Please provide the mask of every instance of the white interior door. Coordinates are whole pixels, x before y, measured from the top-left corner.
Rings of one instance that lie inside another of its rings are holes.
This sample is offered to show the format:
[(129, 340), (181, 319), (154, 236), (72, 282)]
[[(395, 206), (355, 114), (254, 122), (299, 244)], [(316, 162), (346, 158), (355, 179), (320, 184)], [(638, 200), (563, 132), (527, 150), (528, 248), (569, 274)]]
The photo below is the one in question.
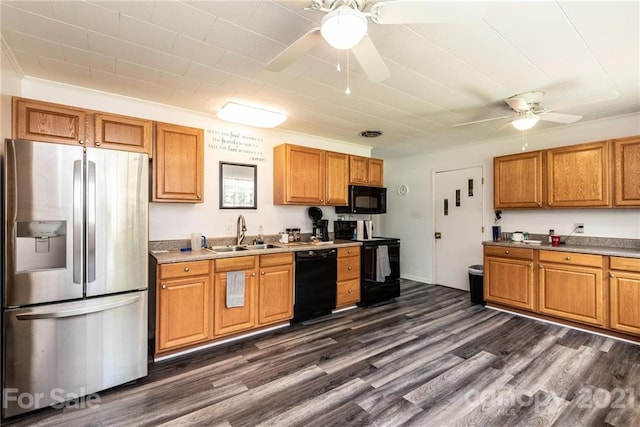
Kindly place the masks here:
[(468, 266), (476, 264), (482, 264), (483, 216), (483, 171), (481, 166), (464, 169), (436, 172), (434, 181), (435, 189), (434, 215), (435, 221), (435, 260), (434, 267), (436, 284), (442, 285), (469, 291)]

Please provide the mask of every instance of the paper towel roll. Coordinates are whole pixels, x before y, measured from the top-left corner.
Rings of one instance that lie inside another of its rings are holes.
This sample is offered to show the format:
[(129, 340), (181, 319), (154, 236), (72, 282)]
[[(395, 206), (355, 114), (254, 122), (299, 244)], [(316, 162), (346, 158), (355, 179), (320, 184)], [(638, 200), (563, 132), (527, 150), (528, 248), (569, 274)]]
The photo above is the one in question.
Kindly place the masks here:
[(362, 240), (365, 238), (364, 229), (364, 221), (360, 220), (358, 220), (356, 226), (356, 235), (358, 240)]

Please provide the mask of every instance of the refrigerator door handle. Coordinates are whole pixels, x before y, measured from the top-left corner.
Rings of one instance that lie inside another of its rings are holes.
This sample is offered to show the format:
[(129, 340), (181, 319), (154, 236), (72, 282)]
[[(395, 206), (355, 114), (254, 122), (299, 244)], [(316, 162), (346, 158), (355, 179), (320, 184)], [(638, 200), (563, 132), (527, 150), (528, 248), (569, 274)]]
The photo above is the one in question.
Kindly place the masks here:
[(65, 318), (84, 315), (108, 310), (133, 304), (139, 301), (140, 297), (141, 296), (138, 295), (130, 297), (120, 300), (88, 307), (83, 307), (71, 309), (55, 311), (29, 312), (16, 315), (16, 320), (35, 320), (42, 319)]
[(96, 164), (92, 161), (87, 162), (88, 181), (87, 190), (87, 275), (87, 283), (95, 282), (96, 276)]
[(84, 214), (83, 195), (82, 160), (75, 160), (73, 163), (73, 283), (82, 284), (82, 251), (83, 229), (83, 218)]

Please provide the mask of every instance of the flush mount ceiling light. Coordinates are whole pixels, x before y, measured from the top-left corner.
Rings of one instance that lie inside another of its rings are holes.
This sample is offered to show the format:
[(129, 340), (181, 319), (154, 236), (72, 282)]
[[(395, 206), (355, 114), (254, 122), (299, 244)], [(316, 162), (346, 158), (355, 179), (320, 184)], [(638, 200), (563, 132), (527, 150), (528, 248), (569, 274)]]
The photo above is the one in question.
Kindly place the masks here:
[(367, 32), (367, 20), (364, 14), (359, 11), (346, 6), (342, 6), (337, 9), (329, 13), (322, 19), (320, 32), (324, 39), (332, 46), (337, 49), (349, 49), (357, 45)]
[(529, 112), (527, 114), (521, 117), (514, 119), (511, 123), (513, 127), (519, 130), (528, 130), (535, 126), (540, 119), (539, 117)]
[(266, 128), (275, 128), (286, 120), (287, 116), (283, 113), (271, 110), (266, 108), (247, 105), (234, 102), (227, 102), (217, 114), (218, 119), (251, 126)]

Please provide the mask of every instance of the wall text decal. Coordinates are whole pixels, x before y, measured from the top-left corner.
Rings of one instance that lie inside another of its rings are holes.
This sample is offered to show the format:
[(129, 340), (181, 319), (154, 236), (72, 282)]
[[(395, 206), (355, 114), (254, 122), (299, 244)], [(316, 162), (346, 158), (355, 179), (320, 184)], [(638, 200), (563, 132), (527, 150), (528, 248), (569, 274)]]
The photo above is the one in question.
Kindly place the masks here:
[(251, 134), (247, 134), (237, 131), (214, 129), (207, 129), (205, 138), (207, 148), (219, 151), (223, 151), (229, 153), (236, 153), (251, 161), (265, 161), (265, 156), (262, 148), (263, 138), (259, 136)]

